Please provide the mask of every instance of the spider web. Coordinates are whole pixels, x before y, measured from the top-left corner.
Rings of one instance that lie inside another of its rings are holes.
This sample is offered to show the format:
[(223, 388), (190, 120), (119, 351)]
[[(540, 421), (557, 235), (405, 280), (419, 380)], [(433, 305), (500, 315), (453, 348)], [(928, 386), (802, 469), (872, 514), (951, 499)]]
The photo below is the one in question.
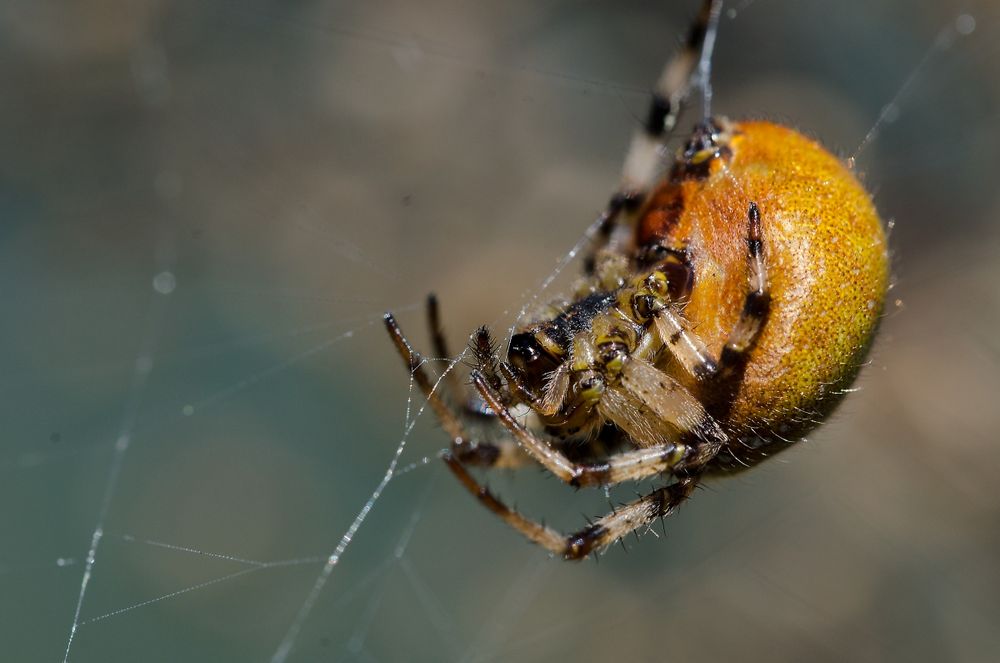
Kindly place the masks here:
[[(490, 518), (452, 482), (434, 457), (444, 440), (381, 329), (381, 311), (392, 309), (420, 348), (430, 349), (421, 314), (426, 290), (438, 292), (454, 352), (484, 320), (499, 332), (573, 278), (585, 228), (613, 186), (629, 133), (644, 110), (645, 91), (686, 23), (686, 8), (549, 5), (525, 8), (302, 3), (160, 3), (148, 0), (117, 22), (82, 10), (67, 27), (28, 2), (0, 11), (8, 89), (24, 90), (0, 112), (10, 149), (0, 183), (1, 282), (7, 295), (0, 523), (0, 635), (5, 660), (107, 661), (126, 660), (539, 660), (558, 656), (650, 660), (667, 645), (676, 656), (716, 660), (751, 650), (782, 658), (974, 658), (998, 644), (992, 626), (1000, 604), (991, 585), (995, 544), (974, 526), (997, 513), (987, 464), (970, 481), (955, 468), (979, 457), (997, 422), (974, 395), (957, 401), (967, 442), (941, 469), (933, 419), (900, 394), (902, 382), (876, 374), (864, 384), (892, 413), (855, 398), (822, 441), (734, 482), (712, 484), (667, 525), (667, 539), (614, 549), (595, 566), (556, 563)], [(802, 126), (866, 167), (887, 215), (908, 216), (897, 247), (916, 256), (944, 212), (934, 198), (913, 193), (944, 177), (966, 232), (984, 230), (989, 206), (983, 172), (969, 165), (970, 143), (926, 132), (944, 117), (982, 132), (976, 145), (997, 146), (987, 111), (998, 97), (982, 73), (998, 54), (980, 39), (952, 52), (946, 40), (971, 28), (964, 17), (935, 39), (940, 23), (974, 14), (976, 37), (996, 34), (993, 15), (967, 7), (915, 10), (899, 3), (841, 8), (835, 17), (820, 3), (732, 3), (737, 15), (723, 24), (716, 64), (715, 108), (738, 116), (740, 109)], [(633, 496), (633, 488), (575, 494), (531, 471), (489, 478), (500, 494), (567, 530)], [(943, 249), (965, 260), (956, 287), (990, 280), (995, 233), (973, 252), (958, 242)], [(959, 368), (998, 348), (981, 316), (969, 329), (952, 325)], [(898, 444), (879, 451), (863, 471), (850, 461), (878, 439), (899, 440), (920, 438), (900, 471)], [(921, 336), (896, 342), (873, 362), (881, 367), (923, 350)], [(910, 307), (941, 299), (939, 280), (916, 273)], [(944, 499), (930, 514), (907, 499), (933, 477)], [(919, 526), (958, 511), (946, 536)], [(900, 31), (889, 47), (874, 33), (888, 20)], [(462, 370), (460, 358), (432, 358), (434, 371)], [(822, 48), (847, 45), (843, 61), (831, 66)], [(788, 35), (785, 44), (759, 43), (760, 34)], [(977, 395), (997, 385), (984, 375)]]

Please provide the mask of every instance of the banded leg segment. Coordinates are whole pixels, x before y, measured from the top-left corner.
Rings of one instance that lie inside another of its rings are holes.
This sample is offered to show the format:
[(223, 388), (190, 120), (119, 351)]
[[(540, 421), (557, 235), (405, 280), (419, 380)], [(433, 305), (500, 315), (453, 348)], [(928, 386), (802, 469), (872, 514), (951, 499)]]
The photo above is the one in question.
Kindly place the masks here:
[(462, 463), (449, 454), (444, 454), (444, 461), (466, 489), (491, 511), (531, 541), (568, 560), (578, 560), (606, 547), (618, 539), (673, 512), (677, 506), (690, 496), (697, 485), (698, 477), (685, 477), (670, 485), (655, 491), (606, 515), (586, 528), (567, 536), (552, 528), (530, 519), (508, 506), (472, 477)]
[(578, 487), (595, 487), (642, 479), (690, 465), (694, 467), (693, 458), (698, 463), (702, 462), (698, 444), (689, 445), (671, 442), (616, 454), (599, 463), (576, 463), (525, 428), (508, 410), (502, 402), (499, 395), (478, 372), (472, 372), (473, 383), (488, 405), (497, 415), (501, 422), (520, 443), (528, 454), (563, 482)]
[(653, 89), (646, 121), (641, 132), (637, 132), (630, 147), (623, 170), (622, 191), (638, 190), (639, 185), (646, 182), (650, 171), (655, 171), (659, 158), (659, 152), (665, 137), (675, 126), (684, 100), (690, 88), (692, 77), (696, 70), (712, 24), (713, 10), (716, 16), (718, 0), (703, 0), (699, 13), (690, 26), (685, 40), (680, 49), (666, 64)]
[(696, 333), (687, 328), (687, 323), (682, 318), (669, 308), (664, 308), (655, 315), (653, 320), (656, 330), (662, 341), (685, 369), (689, 373), (699, 379), (708, 379), (718, 372), (718, 364)]
[[(441, 359), (450, 359), (452, 356), (449, 350), (441, 321), (438, 301), (434, 293), (427, 296), (426, 311), (428, 327), (431, 339), (432, 347), (435, 356)], [(444, 378), (447, 382), (448, 391), (454, 396), (460, 393), (460, 387), (457, 377), (457, 373), (450, 369)]]
[(642, 128), (633, 135), (623, 166), (620, 188), (599, 218), (600, 224), (597, 237), (584, 263), (585, 273), (597, 276), (604, 289), (614, 288), (615, 272), (619, 267), (616, 258), (623, 254), (621, 244), (631, 239), (631, 232), (620, 232), (622, 213), (628, 214), (638, 210), (658, 175), (665, 138), (675, 125), (684, 99), (687, 94), (710, 28), (713, 6), (720, 0), (703, 0), (700, 11), (689, 29), (686, 39), (681, 48), (666, 64), (654, 87), (646, 120)]
[(746, 239), (750, 269), (749, 274), (749, 287), (739, 319), (732, 330), (720, 356), (720, 376), (725, 377), (732, 375), (742, 362), (759, 336), (770, 309), (771, 300), (767, 274), (767, 266), (765, 261), (759, 209), (755, 202), (751, 202), (748, 209), (748, 234)]
[(438, 420), (451, 439), (451, 453), (465, 463), (478, 466), (494, 468), (514, 468), (522, 466), (529, 462), (529, 458), (516, 441), (508, 439), (491, 442), (476, 441), (467, 431), (459, 415), (450, 408), (435, 388), (435, 383), (425, 367), (425, 361), (417, 351), (412, 348), (392, 314), (387, 313), (384, 318), (387, 330), (397, 350), (407, 365), (413, 378), (433, 410)]
[(457, 416), (449, 407), (435, 390), (435, 384), (424, 365), (425, 361), (419, 353), (412, 348), (392, 314), (387, 312), (384, 317), (385, 326), (398, 352), (407, 365), (411, 375), (437, 416), (440, 423), (454, 443), (461, 444), (467, 439), (465, 428)]
[(760, 335), (770, 309), (770, 296), (759, 208), (755, 201), (748, 205), (748, 229), (746, 240), (749, 270), (748, 289), (740, 315), (731, 332), (718, 360), (713, 357), (696, 333), (689, 329), (684, 321), (668, 307), (659, 311), (654, 318), (654, 324), (662, 341), (690, 374), (699, 379), (727, 379), (733, 376)]

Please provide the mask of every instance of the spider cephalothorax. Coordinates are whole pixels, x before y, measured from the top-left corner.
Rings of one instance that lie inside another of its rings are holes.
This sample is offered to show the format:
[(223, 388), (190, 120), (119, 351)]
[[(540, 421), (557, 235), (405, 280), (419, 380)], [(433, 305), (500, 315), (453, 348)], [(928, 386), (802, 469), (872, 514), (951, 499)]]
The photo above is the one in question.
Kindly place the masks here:
[[(503, 361), (485, 327), (472, 336), (474, 412), (496, 418), (500, 434), (471, 436), (461, 413), (450, 410), (391, 315), (385, 317), (392, 338), (453, 442), (444, 459), (462, 484), (496, 514), (533, 541), (566, 558), (575, 560), (669, 513), (692, 493), (702, 475), (746, 468), (791, 444), (828, 415), (852, 382), (874, 336), (887, 287), (887, 250), (881, 223), (869, 197), (845, 164), (814, 142), (791, 129), (767, 122), (734, 122), (709, 116), (697, 124), (659, 183), (657, 159), (700, 54), (703, 85), (707, 71), (706, 35), (715, 29), (720, 2), (706, 0), (682, 53), (668, 64), (654, 94), (648, 124), (634, 139), (625, 163), (622, 185), (601, 217), (575, 296), (515, 330)], [(668, 484), (567, 537), (508, 508), (473, 478), (466, 466), (513, 467), (535, 462), (572, 486), (602, 486), (659, 475)], [(437, 355), (448, 357), (435, 303), (431, 298), (430, 321)], [(592, 451), (580, 453), (580, 441), (590, 442)]]
[[(676, 379), (654, 368), (669, 343), (678, 343), (676, 328), (680, 326), (680, 304), (672, 302), (667, 273), (656, 269), (613, 292), (594, 292), (570, 304), (565, 311), (550, 320), (529, 326), (512, 337), (507, 362), (497, 364), (511, 395), (508, 400), (531, 406), (549, 433), (560, 438), (593, 436), (609, 430), (625, 432), (637, 446), (652, 446), (669, 437), (689, 433), (722, 441), (725, 437), (696, 400), (685, 397)], [(715, 370), (715, 364), (708, 360), (698, 369)]]

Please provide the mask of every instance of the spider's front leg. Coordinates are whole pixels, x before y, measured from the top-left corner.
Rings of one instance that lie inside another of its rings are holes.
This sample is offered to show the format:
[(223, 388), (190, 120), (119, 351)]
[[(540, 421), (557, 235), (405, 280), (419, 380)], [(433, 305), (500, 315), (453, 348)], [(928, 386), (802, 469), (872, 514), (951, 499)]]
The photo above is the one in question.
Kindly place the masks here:
[(668, 486), (656, 490), (627, 505), (615, 510), (587, 527), (571, 535), (565, 535), (554, 529), (530, 519), (508, 506), (472, 477), (461, 462), (449, 454), (444, 454), (444, 461), (466, 489), (491, 511), (531, 541), (568, 560), (579, 560), (606, 547), (615, 541), (640, 528), (652, 524), (656, 519), (668, 516), (693, 492), (699, 479), (697, 475), (687, 476)]
[[(483, 467), (512, 468), (523, 466), (529, 459), (517, 443), (509, 439), (491, 442), (479, 441), (470, 435), (460, 417), (442, 398), (433, 379), (426, 369), (425, 360), (409, 343), (392, 314), (388, 312), (384, 318), (386, 328), (397, 350), (407, 365), (414, 380), (434, 412), (439, 422), (450, 437), (450, 453), (466, 463)], [(437, 352), (446, 351), (436, 314), (436, 303), (430, 300), (430, 322), (432, 330), (437, 330), (434, 335)]]

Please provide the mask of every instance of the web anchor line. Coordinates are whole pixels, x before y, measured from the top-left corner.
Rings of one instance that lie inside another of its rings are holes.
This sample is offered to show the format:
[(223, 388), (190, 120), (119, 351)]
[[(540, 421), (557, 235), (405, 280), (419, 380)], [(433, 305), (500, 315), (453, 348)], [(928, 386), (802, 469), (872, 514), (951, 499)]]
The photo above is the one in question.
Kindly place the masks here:
[[(404, 433), (382, 478), (339, 541), (317, 577), (309, 593), (270, 660), (273, 663), (284, 663), (292, 650), (304, 624), (312, 611), (331, 575), (359, 529), (388, 485), (396, 475), (396, 470), (410, 434), (427, 405), (425, 401), (411, 419), (411, 408), (415, 381), (411, 374), (408, 395)], [(432, 388), (436, 389), (446, 377), (464, 357), (464, 352), (452, 360)]]
[(905, 96), (913, 85), (919, 78), (923, 71), (936, 55), (949, 49), (958, 37), (966, 37), (974, 31), (976, 26), (976, 19), (970, 14), (960, 14), (943, 26), (918, 63), (916, 64), (890, 101), (883, 106), (875, 122), (856, 149), (846, 161), (849, 167), (853, 168), (859, 155), (873, 142), (884, 125), (893, 123), (900, 113), (899, 103)]
[[(415, 382), (411, 374), (407, 401), (404, 433), (381, 480), (343, 535), (315, 581), (312, 588), (271, 658), (269, 663), (284, 663), (294, 647), (302, 628), (334, 570), (344, 553), (377, 501), (393, 478), (411, 470), (410, 466), (404, 467), (398, 474), (396, 470), (410, 434), (427, 405), (425, 400), (411, 420), (411, 412), (414, 386)], [(590, 225), (583, 235), (565, 255), (559, 260), (554, 268), (531, 295), (524, 295), (526, 300), (519, 312), (514, 324), (508, 330), (508, 341), (518, 320), (522, 318), (530, 306), (537, 301), (541, 293), (548, 289), (558, 276), (580, 253), (596, 235), (601, 223), (600, 218)], [(448, 365), (442, 372), (431, 390), (436, 391), (441, 383), (456, 366), (465, 359), (468, 352), (468, 347), (457, 356), (447, 361)]]

